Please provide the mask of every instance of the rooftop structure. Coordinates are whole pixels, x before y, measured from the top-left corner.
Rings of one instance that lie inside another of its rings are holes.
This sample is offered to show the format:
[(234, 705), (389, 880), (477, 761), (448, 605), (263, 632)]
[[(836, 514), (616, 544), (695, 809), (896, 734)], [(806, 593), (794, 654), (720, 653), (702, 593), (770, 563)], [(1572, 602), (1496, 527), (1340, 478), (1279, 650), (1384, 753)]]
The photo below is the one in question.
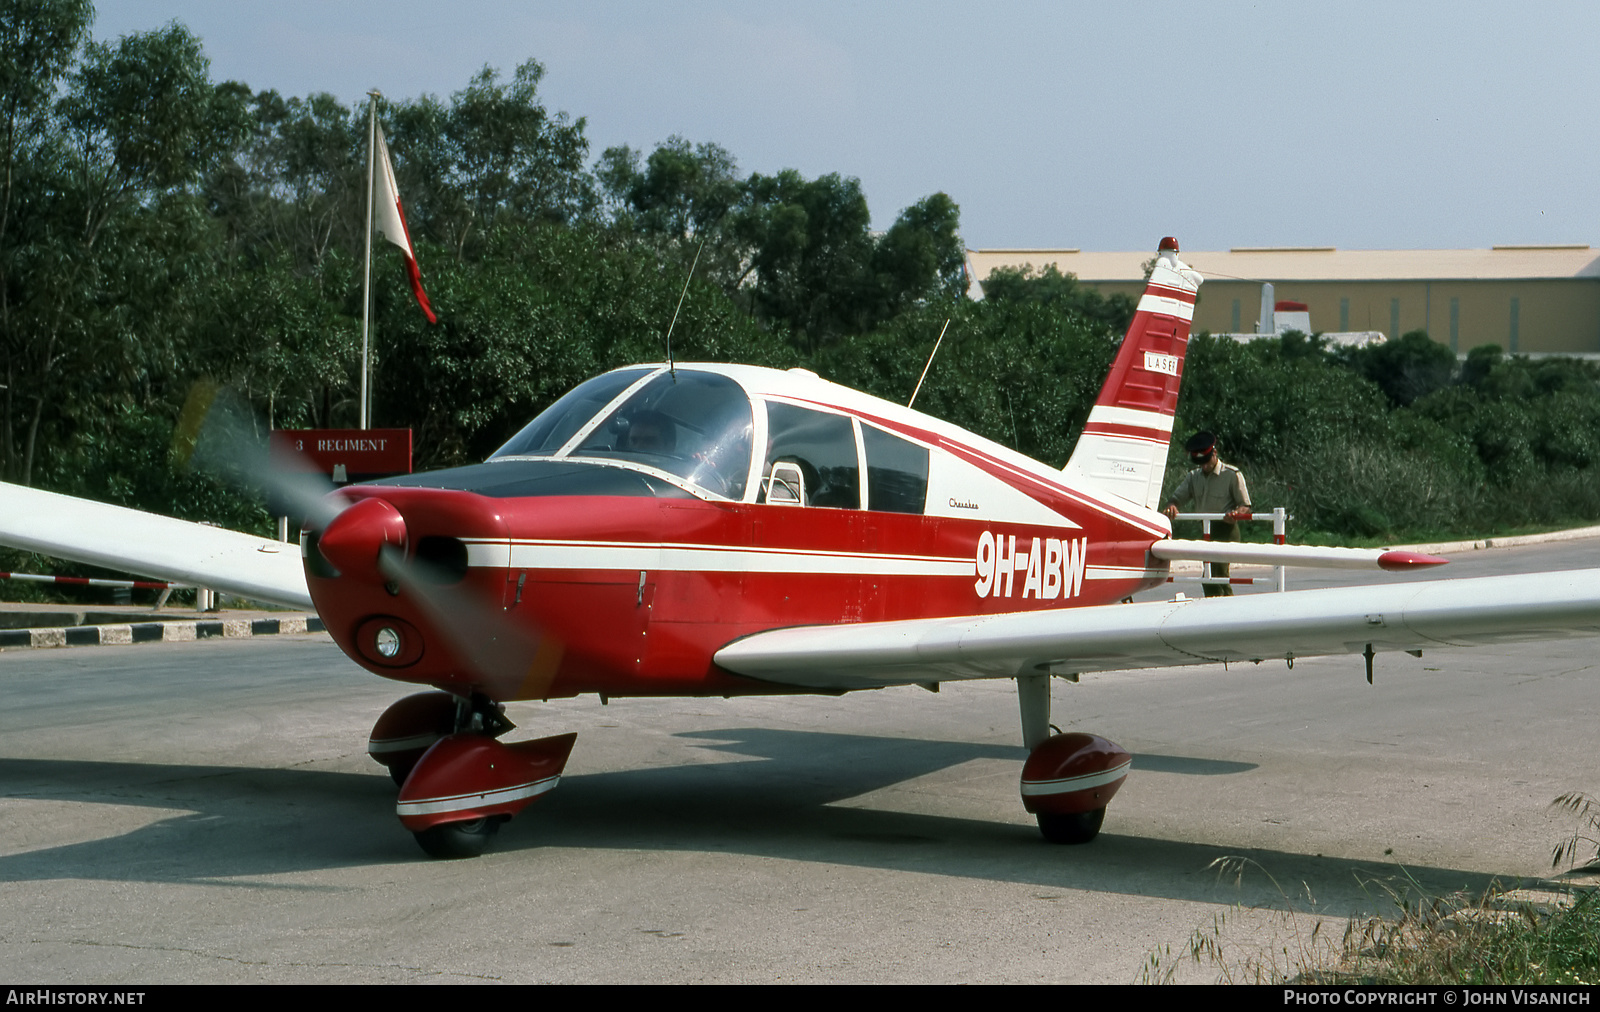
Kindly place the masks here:
[[(1195, 329), (1237, 334), (1256, 330), (1261, 284), (1272, 283), (1278, 298), (1304, 303), (1321, 330), (1378, 331), (1391, 339), (1418, 328), (1462, 354), (1473, 346), (1494, 343), (1509, 352), (1600, 353), (1600, 251), (1582, 243), (1557, 245), (1502, 245), (1487, 249), (1447, 250), (1340, 250), (1333, 247), (1239, 247), (1224, 251), (1185, 251), (1184, 260), (1208, 278), (1196, 307)], [(969, 272), (980, 284), (995, 268), (1028, 266), (1039, 272), (1051, 265), (1108, 294), (1119, 292), (1138, 297), (1151, 252), (1089, 252), (1073, 249), (990, 249), (967, 251)]]

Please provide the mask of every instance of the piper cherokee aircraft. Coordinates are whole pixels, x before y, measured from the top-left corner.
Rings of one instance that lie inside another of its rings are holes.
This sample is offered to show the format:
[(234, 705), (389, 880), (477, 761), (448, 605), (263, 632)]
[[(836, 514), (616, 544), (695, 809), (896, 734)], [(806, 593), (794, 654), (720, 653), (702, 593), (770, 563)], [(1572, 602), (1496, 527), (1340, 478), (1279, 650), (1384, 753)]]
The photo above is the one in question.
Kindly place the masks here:
[(345, 487), (312, 502), (297, 553), (274, 541), (14, 486), (0, 486), (0, 543), (300, 607), (315, 606), (336, 644), (366, 670), (429, 689), (393, 703), (372, 729), (368, 752), (399, 782), (398, 817), (432, 856), (475, 856), (501, 824), (558, 783), (576, 734), (507, 743), (503, 703), (597, 693), (603, 697), (828, 693), (971, 678), (1016, 679), (1025, 746), (1021, 799), (1051, 842), (1088, 842), (1131, 767), (1128, 752), (1097, 735), (1051, 734), (1049, 678), (1082, 672), (1343, 653), (1374, 652), (1600, 633), (1600, 570), (1134, 604), (1118, 603), (1166, 580), (1172, 560), (1400, 569), (1445, 561), (1403, 552), (1175, 540), (1158, 503), (1197, 289), (1203, 280), (1164, 238), (1148, 286), (1071, 459), (1060, 471), (927, 415), (825, 381), (807, 371), (704, 364), (637, 365), (597, 376), (563, 396), (481, 464)]

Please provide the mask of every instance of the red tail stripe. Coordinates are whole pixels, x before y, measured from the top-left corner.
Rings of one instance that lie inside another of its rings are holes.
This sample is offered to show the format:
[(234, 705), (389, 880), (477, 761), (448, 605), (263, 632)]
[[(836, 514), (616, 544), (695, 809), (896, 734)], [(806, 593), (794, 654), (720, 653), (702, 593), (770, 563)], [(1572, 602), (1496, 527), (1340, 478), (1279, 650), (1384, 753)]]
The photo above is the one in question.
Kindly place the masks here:
[(1191, 304), (1197, 303), (1197, 293), (1175, 288), (1171, 288), (1154, 283), (1149, 283), (1144, 294), (1156, 295)]
[(1143, 439), (1164, 444), (1170, 442), (1170, 432), (1154, 427), (1144, 427), (1112, 423), (1090, 423), (1082, 430), (1086, 434), (1092, 434)]

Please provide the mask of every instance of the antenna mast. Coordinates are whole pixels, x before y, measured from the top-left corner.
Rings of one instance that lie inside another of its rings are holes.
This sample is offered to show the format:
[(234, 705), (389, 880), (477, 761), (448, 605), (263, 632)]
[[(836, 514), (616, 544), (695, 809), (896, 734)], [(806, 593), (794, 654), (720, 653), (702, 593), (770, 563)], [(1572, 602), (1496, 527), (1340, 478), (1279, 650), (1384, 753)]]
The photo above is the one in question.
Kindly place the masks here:
[(683, 288), (666, 336), (666, 355), (669, 368), (669, 374), (675, 376), (670, 340), (677, 319), (686, 295), (687, 289), (697, 265), (706, 240), (702, 239), (692, 263), (690, 271), (686, 277)]
[(908, 409), (913, 405), (928, 372), (951, 322), (951, 318), (947, 318), (946, 322), (924, 368), (908, 404)]

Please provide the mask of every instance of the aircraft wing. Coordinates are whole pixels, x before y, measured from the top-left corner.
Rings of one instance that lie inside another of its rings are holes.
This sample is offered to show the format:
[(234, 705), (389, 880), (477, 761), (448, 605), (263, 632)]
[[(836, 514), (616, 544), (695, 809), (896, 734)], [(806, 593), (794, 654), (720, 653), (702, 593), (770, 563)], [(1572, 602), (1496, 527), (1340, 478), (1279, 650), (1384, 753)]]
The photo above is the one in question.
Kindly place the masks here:
[(1150, 552), (1155, 558), (1168, 561), (1184, 560), (1239, 564), (1403, 571), (1447, 563), (1446, 559), (1403, 550), (1372, 549), (1171, 539), (1162, 539), (1151, 545)]
[(946, 680), (1010, 677), (1037, 672), (1068, 673), (1365, 652), (1476, 645), (1527, 640), (1600, 635), (1600, 569), (1302, 591), (1290, 593), (1047, 610), (986, 616), (790, 628), (759, 633), (732, 642), (716, 653), (716, 663), (730, 671), (771, 682), (822, 689), (855, 689)]
[(298, 547), (238, 532), (0, 482), (0, 545), (135, 573), (162, 580), (205, 587), (256, 600), (304, 609), (313, 609)]

